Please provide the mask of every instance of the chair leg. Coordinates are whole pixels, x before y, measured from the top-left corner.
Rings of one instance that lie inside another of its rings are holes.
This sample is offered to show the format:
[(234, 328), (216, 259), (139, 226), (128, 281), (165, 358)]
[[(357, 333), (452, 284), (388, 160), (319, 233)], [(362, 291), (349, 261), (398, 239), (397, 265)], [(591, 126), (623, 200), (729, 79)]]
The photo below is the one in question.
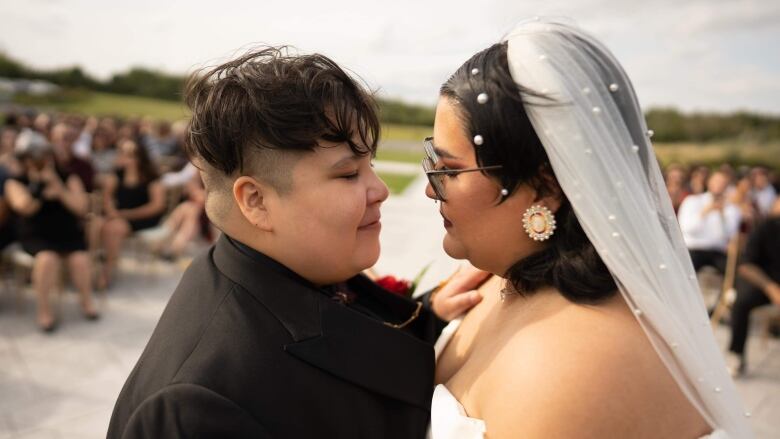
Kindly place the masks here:
[(719, 323), (721, 318), (729, 311), (736, 297), (736, 292), (734, 288), (738, 255), (739, 255), (740, 237), (738, 232), (729, 242), (727, 252), (727, 258), (725, 271), (719, 299), (711, 317), (711, 324), (715, 327)]

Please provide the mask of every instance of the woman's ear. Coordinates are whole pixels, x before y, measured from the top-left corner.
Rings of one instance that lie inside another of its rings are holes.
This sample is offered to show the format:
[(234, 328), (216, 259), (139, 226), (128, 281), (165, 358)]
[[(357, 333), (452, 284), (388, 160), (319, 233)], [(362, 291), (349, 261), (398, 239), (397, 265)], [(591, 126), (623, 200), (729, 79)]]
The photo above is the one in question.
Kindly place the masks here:
[(538, 182), (542, 190), (535, 190), (534, 203), (542, 205), (546, 207), (554, 213), (560, 208), (564, 195), (562, 190), (549, 165), (542, 165), (537, 176)]
[(272, 190), (269, 186), (259, 182), (253, 178), (248, 176), (241, 176), (234, 181), (233, 186), (233, 195), (240, 210), (246, 221), (258, 229), (269, 232), (273, 231), (273, 226), (268, 204), (268, 196), (271, 194)]

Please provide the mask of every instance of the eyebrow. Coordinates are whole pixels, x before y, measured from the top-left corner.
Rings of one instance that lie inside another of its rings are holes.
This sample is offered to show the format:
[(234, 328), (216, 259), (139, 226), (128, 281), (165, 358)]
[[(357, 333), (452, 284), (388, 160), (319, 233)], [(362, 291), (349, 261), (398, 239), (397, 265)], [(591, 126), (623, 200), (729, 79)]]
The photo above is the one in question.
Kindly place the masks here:
[(331, 167), (331, 169), (337, 169), (343, 167), (349, 163), (352, 162), (356, 161), (360, 158), (358, 156), (353, 154), (354, 155), (347, 156), (339, 160), (334, 164)]
[(459, 157), (453, 155), (453, 154), (446, 150), (437, 147), (433, 140), (433, 138), (431, 138), (431, 144), (433, 147), (434, 151), (439, 157), (449, 159), (459, 159)]

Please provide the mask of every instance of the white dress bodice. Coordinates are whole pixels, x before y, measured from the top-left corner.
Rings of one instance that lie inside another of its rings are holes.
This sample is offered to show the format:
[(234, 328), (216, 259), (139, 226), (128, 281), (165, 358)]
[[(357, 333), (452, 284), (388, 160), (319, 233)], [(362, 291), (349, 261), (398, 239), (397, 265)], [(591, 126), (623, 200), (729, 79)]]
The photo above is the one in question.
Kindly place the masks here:
[[(461, 403), (457, 400), (443, 384), (439, 384), (435, 388), (432, 400), (431, 415), (431, 421), (428, 439), (483, 439), (486, 431), (486, 425), (483, 420), (469, 417)], [(455, 319), (446, 326), (434, 346), (435, 354), (437, 360), (460, 325), (462, 319)], [(723, 430), (717, 430), (698, 439), (729, 439)]]

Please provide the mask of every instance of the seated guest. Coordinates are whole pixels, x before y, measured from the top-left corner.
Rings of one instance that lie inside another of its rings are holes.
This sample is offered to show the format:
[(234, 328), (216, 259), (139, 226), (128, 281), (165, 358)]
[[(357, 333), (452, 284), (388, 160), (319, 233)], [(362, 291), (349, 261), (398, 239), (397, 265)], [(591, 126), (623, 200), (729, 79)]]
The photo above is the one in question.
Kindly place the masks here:
[(759, 216), (767, 216), (771, 210), (777, 196), (776, 190), (772, 185), (769, 178), (769, 174), (766, 168), (762, 167), (756, 167), (751, 170), (750, 175), (752, 179), (753, 192), (752, 195), (754, 201), (758, 209)]
[(679, 210), (680, 205), (686, 196), (690, 195), (690, 189), (688, 186), (686, 169), (682, 165), (676, 164), (671, 164), (666, 168), (665, 177), (665, 181), (675, 213)]
[(10, 175), (5, 167), (0, 163), (0, 250), (4, 248), (16, 240), (16, 236), (14, 224), (14, 216), (8, 204), (5, 193), (5, 183), (10, 177)]
[(19, 175), (21, 172), (21, 166), (14, 152), (16, 138), (19, 132), (18, 128), (12, 125), (5, 125), (0, 133), (0, 167), (4, 168), (7, 174), (12, 175)]
[(692, 166), (692, 170), (690, 174), (689, 186), (692, 194), (700, 194), (706, 192), (706, 183), (709, 177), (710, 173), (709, 167), (704, 166), (700, 165), (698, 166)]
[(748, 333), (750, 314), (754, 308), (771, 303), (780, 306), (780, 199), (775, 201), (769, 217), (757, 226), (750, 235), (742, 258), (738, 267), (738, 277), (736, 285), (737, 297), (731, 311), (731, 324), (732, 332), (731, 336), (729, 364), (732, 375), (737, 376), (743, 374), (746, 368), (745, 355), (745, 344)]
[(92, 164), (96, 172), (100, 175), (110, 174), (115, 171), (115, 163), (117, 156), (117, 152), (113, 140), (113, 136), (109, 129), (102, 127), (96, 128), (91, 141), (91, 158)]
[(738, 174), (733, 190), (730, 191), (727, 196), (727, 200), (739, 208), (741, 217), (740, 232), (745, 233), (749, 232), (752, 228), (759, 216), (757, 206), (752, 195), (752, 183), (749, 175), (746, 171), (745, 173)]
[(88, 192), (93, 192), (94, 174), (94, 170), (91, 164), (85, 160), (75, 156), (73, 151), (74, 145), (79, 136), (78, 130), (73, 126), (64, 122), (58, 122), (51, 130), (51, 142), (54, 148), (54, 155), (58, 168), (63, 170), (67, 174), (75, 173), (80, 179), (85, 190)]
[(180, 152), (178, 146), (176, 138), (172, 132), (170, 123), (166, 121), (160, 121), (155, 126), (154, 132), (144, 138), (148, 151), (153, 160), (157, 161), (167, 157), (173, 156)]
[(49, 304), (49, 295), (58, 280), (60, 263), (63, 258), (67, 260), (71, 279), (79, 291), (82, 310), (87, 319), (96, 319), (98, 315), (92, 300), (91, 278), (92, 268), (87, 252), (84, 232), (81, 221), (88, 209), (88, 198), (81, 181), (77, 175), (66, 173), (56, 166), (51, 147), (42, 135), (29, 131), (24, 131), (19, 136), (16, 147), (22, 164), (23, 172), (21, 176), (8, 180), (5, 184), (5, 194), (10, 207), (18, 216), (17, 234), (23, 250), (35, 257), (32, 273), (32, 283), (37, 295), (37, 322), (42, 331), (51, 332), (55, 327), (56, 321)]
[(114, 175), (109, 175), (104, 181), (104, 209), (105, 219), (101, 226), (101, 239), (105, 254), (105, 263), (102, 271), (98, 278), (98, 288), (106, 288), (110, 283), (124, 239), (134, 232), (156, 226), (164, 213), (166, 206), (164, 189), (159, 180), (158, 175), (145, 149), (132, 140), (124, 140), (120, 145), (116, 164), (118, 169)]
[(182, 255), (188, 244), (200, 234), (209, 239), (211, 238), (209, 221), (205, 214), (205, 205), (206, 195), (200, 175), (196, 173), (184, 187), (184, 190), (187, 200), (179, 204), (171, 213), (164, 223), (164, 227), (167, 233), (157, 249), (157, 251), (163, 259), (174, 260)]
[(725, 271), (727, 248), (730, 240), (738, 231), (741, 217), (739, 208), (727, 200), (726, 192), (730, 179), (728, 175), (719, 170), (711, 175), (707, 183), (707, 192), (700, 194), (690, 195), (683, 200), (678, 213), (678, 218), (683, 237), (690, 252), (694, 267), (696, 271), (706, 265), (713, 266), (721, 272)]

